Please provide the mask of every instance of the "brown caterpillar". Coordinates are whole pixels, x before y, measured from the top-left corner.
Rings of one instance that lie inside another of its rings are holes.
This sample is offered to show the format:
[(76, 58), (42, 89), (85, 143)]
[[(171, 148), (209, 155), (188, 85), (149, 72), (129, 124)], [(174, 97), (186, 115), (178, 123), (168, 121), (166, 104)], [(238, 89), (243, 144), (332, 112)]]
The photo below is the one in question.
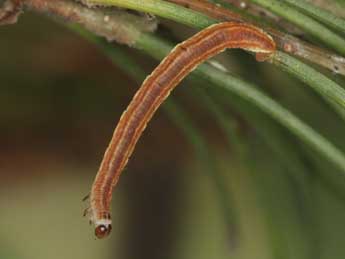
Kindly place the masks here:
[(260, 29), (249, 24), (233, 22), (225, 22), (208, 27), (185, 41), (177, 45), (168, 55), (146, 79), (130, 103), (126, 110), (122, 115), (114, 132), (112, 139), (106, 151), (102, 162), (93, 184), (90, 195), (90, 206), (86, 211), (95, 226), (95, 233), (98, 238), (103, 238), (109, 235), (111, 231), (110, 204), (112, 197), (112, 192), (119, 179), (121, 173), (134, 149), (137, 142), (143, 131), (155, 112), (170, 93), (179, 83), (185, 77), (198, 65), (228, 48), (239, 48), (251, 51), (256, 53), (256, 60), (262, 61), (270, 57), (274, 52), (276, 48), (275, 43), (270, 36)]

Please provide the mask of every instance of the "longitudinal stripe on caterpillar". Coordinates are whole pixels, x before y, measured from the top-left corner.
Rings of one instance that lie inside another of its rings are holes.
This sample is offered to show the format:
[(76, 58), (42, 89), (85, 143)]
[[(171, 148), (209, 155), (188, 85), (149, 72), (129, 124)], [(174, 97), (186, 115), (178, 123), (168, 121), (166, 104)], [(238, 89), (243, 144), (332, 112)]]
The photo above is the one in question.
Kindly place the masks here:
[(275, 51), (276, 47), (275, 43), (270, 36), (260, 29), (249, 24), (233, 22), (225, 22), (210, 26), (175, 47), (167, 56), (145, 80), (121, 117), (115, 130), (112, 138), (103, 158), (102, 162), (93, 184), (90, 195), (90, 206), (87, 211), (91, 221), (95, 226), (95, 233), (98, 238), (102, 238), (108, 236), (111, 231), (110, 206), (112, 195), (112, 191), (118, 180), (123, 169), (132, 153), (137, 142), (146, 126), (156, 111), (171, 92), (178, 84), (185, 77), (198, 65), (228, 48), (239, 48), (255, 52), (258, 61), (262, 61), (270, 57)]

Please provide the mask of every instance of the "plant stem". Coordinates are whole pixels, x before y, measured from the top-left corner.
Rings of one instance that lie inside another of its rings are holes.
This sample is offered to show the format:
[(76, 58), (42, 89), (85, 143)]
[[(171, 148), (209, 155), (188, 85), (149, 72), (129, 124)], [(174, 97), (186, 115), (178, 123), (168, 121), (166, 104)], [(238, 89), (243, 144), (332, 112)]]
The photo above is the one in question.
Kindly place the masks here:
[(345, 40), (318, 22), (311, 18), (303, 14), (282, 1), (270, 0), (249, 0), (252, 2), (260, 5), (268, 9), (292, 22), (297, 25), (304, 30), (320, 40), (326, 45), (333, 48), (343, 55), (345, 55)]
[(328, 78), (311, 67), (296, 59), (282, 52), (277, 51), (274, 58), (273, 62), (278, 63), (281, 67), (292, 75), (298, 78), (307, 84), (311, 87), (317, 92), (324, 97), (340, 116), (345, 120), (345, 90), (333, 81)]
[(89, 4), (93, 4), (108, 5), (132, 9), (143, 12), (151, 13), (167, 19), (175, 21), (183, 24), (201, 29), (206, 27), (217, 22), (215, 19), (212, 19), (200, 13), (184, 8), (178, 6), (169, 2), (160, 0), (85, 0), (83, 1)]
[(340, 17), (345, 18), (345, 11), (344, 6), (345, 8), (345, 2), (342, 0), (308, 0), (308, 2), (313, 3), (311, 4), (316, 5), (321, 8), (327, 10), (332, 13)]
[[(210, 3), (206, 4), (199, 1), (179, 0), (167, 0), (180, 5), (185, 6), (185, 2), (188, 2), (188, 8), (199, 11), (219, 20), (226, 21), (240, 21), (244, 22), (247, 21), (263, 28), (272, 36), (280, 50), (295, 56), (302, 58), (331, 70), (333, 72), (345, 75), (345, 58), (334, 54), (325, 50), (305, 42), (291, 35), (282, 32), (268, 26), (262, 18), (252, 17), (248, 17), (247, 13), (243, 14), (243, 11), (238, 11), (242, 16), (227, 9), (233, 10), (228, 3), (224, 3), (224, 0), (210, 0), (216, 4), (210, 5)], [(238, 2), (239, 5), (245, 1), (230, 1), (233, 2)], [(211, 8), (211, 6), (217, 6), (215, 7)], [(253, 7), (253, 4), (249, 5)]]
[(311, 4), (304, 0), (285, 0), (287, 3), (300, 9), (304, 12), (324, 23), (343, 33), (345, 33), (345, 20), (337, 16), (330, 12), (320, 8), (312, 4)]

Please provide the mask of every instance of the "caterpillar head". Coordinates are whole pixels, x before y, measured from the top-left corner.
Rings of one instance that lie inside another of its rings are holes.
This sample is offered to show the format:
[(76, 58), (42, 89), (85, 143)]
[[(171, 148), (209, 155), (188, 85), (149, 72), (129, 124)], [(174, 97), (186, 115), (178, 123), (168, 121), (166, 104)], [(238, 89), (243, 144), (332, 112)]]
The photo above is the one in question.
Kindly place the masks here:
[(111, 220), (106, 219), (108, 220), (103, 219), (95, 222), (95, 234), (97, 238), (101, 239), (107, 237), (110, 233), (112, 228), (111, 221)]

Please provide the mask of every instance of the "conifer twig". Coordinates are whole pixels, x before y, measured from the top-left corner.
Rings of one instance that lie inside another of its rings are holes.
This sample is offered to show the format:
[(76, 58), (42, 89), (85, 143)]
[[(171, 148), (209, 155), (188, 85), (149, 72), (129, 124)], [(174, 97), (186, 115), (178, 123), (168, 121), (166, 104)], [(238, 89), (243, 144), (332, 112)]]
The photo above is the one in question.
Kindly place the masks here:
[[(304, 59), (329, 69), (333, 72), (341, 74), (345, 76), (345, 58), (301, 40), (296, 37), (277, 30), (271, 27), (264, 26), (261, 24), (257, 25), (263, 26), (266, 31), (270, 33), (276, 42), (279, 49), (285, 52)], [(216, 19), (226, 21), (247, 21), (248, 19), (235, 12), (229, 10), (219, 5), (213, 5), (204, 1), (186, 0), (167, 0), (192, 9), (206, 14)], [(230, 2), (239, 4), (240, 6), (243, 1), (233, 0)], [(256, 23), (252, 20), (248, 21), (254, 24)]]

